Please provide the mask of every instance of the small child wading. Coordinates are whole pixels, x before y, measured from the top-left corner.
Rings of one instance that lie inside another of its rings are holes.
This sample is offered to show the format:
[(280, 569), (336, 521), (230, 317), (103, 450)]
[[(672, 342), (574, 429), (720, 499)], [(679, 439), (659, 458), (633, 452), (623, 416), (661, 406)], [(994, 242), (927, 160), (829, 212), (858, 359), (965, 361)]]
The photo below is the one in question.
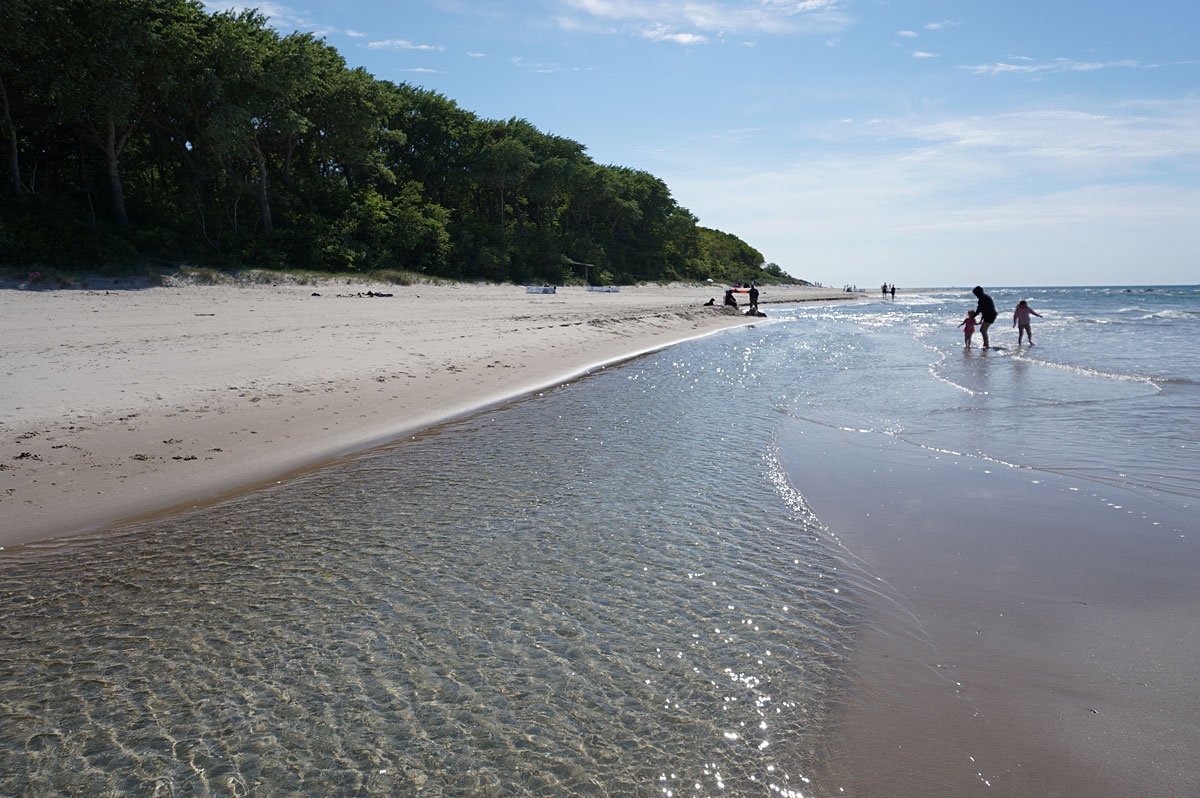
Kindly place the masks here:
[(964, 343), (966, 347), (971, 348), (972, 337), (976, 326), (976, 311), (970, 310), (965, 318), (958, 326), (964, 329)]
[(1018, 328), (1018, 345), (1020, 345), (1022, 340), (1022, 335), (1026, 338), (1029, 345), (1033, 346), (1030, 321), (1031, 315), (1043, 318), (1040, 314), (1028, 307), (1026, 300), (1021, 300), (1017, 305), (1014, 312), (1013, 321), (1013, 326)]

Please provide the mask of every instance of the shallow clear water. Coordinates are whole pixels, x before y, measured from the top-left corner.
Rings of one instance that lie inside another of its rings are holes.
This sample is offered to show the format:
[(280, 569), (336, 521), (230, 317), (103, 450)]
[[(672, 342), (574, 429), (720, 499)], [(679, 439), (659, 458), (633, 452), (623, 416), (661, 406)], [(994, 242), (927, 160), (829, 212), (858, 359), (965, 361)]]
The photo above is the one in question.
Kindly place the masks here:
[(118, 794), (347, 793), (547, 795), (760, 794), (771, 784), (802, 786), (854, 620), (833, 560), (823, 549), (803, 508), (787, 503), (772, 479), (773, 402), (759, 388), (752, 367), (762, 337), (744, 330), (657, 354), (204, 511), (71, 544), (47, 544), (6, 552), (0, 566), (0, 794), (111, 791)]
[[(802, 500), (805, 474), (822, 466), (799, 448), (778, 449), (787, 429), (812, 423), (885, 435), (1014, 467), (1043, 468), (1138, 492), (1159, 508), (1165, 525), (1187, 523), (1200, 490), (1196, 461), (1199, 371), (1194, 353), (1197, 293), (1033, 289), (1020, 292), (1046, 319), (1034, 319), (1035, 348), (1014, 347), (1002, 314), (995, 339), (1004, 349), (964, 351), (956, 325), (973, 301), (963, 294), (770, 310), (771, 322), (693, 341), (210, 508), (109, 533), (0, 552), (0, 794), (771, 795), (832, 793), (834, 787), (809, 783), (830, 709), (846, 691), (846, 660), (871, 580), (852, 566)], [(993, 291), (1000, 309), (1014, 305), (1018, 292)]]

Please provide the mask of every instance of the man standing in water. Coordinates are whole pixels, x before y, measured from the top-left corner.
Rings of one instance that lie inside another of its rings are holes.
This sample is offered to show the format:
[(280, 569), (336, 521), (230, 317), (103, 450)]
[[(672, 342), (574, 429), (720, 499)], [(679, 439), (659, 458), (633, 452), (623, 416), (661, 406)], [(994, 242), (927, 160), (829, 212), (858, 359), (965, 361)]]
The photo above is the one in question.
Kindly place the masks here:
[(993, 299), (983, 291), (982, 287), (978, 285), (971, 290), (978, 300), (976, 311), (981, 317), (981, 322), (979, 328), (982, 337), (984, 350), (989, 347), (988, 329), (998, 316)]

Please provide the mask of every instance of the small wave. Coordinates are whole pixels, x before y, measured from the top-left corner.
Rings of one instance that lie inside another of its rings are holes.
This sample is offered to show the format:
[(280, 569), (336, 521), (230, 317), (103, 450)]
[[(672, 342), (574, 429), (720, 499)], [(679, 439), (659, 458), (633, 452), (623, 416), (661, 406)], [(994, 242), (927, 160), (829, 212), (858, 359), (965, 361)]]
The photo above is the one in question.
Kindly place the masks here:
[(1153, 387), (1160, 393), (1162, 389), (1159, 383), (1163, 381), (1148, 376), (1110, 372), (1092, 368), (1048, 361), (1025, 355), (1020, 358), (1023, 362), (1057, 369), (1080, 375), (1097, 377), (1119, 381), (1145, 384)]
[(1140, 316), (1140, 320), (1162, 319), (1169, 320), (1192, 320), (1200, 316), (1200, 312), (1183, 309), (1166, 309)]

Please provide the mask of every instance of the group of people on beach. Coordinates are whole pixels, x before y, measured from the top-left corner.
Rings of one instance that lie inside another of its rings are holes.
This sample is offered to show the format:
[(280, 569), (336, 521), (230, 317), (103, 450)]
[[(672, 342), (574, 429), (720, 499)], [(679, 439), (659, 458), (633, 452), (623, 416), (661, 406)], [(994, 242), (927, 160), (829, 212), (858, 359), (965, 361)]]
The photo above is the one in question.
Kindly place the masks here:
[(724, 300), (723, 304), (728, 307), (739, 308), (735, 293), (747, 293), (749, 305), (746, 315), (759, 315), (758, 304), (759, 291), (755, 282), (752, 281), (748, 286), (743, 287), (740, 283), (736, 283), (730, 288), (725, 291)]
[[(964, 329), (964, 342), (966, 347), (971, 348), (973, 334), (976, 328), (976, 317), (979, 317), (979, 330), (982, 336), (984, 349), (990, 348), (988, 330), (998, 317), (994, 301), (979, 285), (972, 289), (972, 293), (977, 297), (977, 308), (968, 312), (966, 317), (958, 326)], [(1043, 316), (1030, 308), (1026, 300), (1019, 300), (1013, 315), (1013, 326), (1018, 329), (1018, 346), (1021, 345), (1023, 336), (1029, 345), (1033, 347), (1030, 316)]]

